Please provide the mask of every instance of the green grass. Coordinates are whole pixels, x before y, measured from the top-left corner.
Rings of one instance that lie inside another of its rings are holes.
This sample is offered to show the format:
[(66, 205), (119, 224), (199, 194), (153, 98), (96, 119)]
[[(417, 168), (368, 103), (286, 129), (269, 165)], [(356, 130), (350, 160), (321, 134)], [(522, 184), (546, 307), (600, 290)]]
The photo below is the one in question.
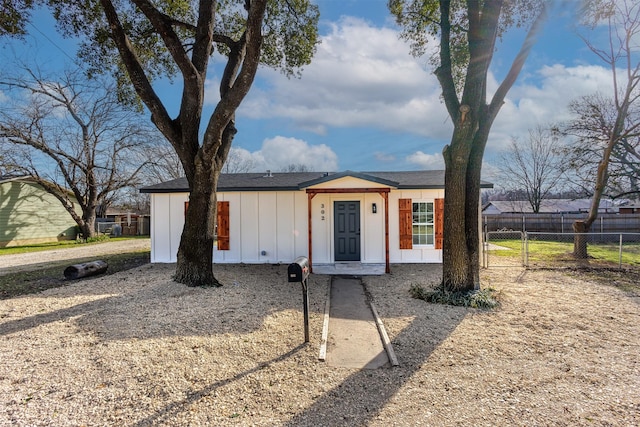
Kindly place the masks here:
[[(541, 262), (553, 262), (561, 260), (573, 260), (573, 241), (561, 242), (554, 241), (528, 240), (529, 260), (534, 259)], [(588, 254), (590, 260), (618, 265), (619, 261), (619, 245), (616, 243), (588, 243)], [(508, 240), (499, 240), (491, 241), (491, 243), (502, 247), (508, 248), (508, 250), (498, 249), (490, 251), (491, 255), (503, 257), (521, 257), (521, 240), (517, 239), (510, 239)], [(622, 264), (632, 266), (640, 266), (640, 243), (623, 243)]]
[[(68, 280), (64, 278), (64, 269), (69, 266), (95, 260), (96, 256), (90, 258), (80, 258), (62, 261), (58, 261), (47, 263), (45, 267), (37, 266), (30, 270), (2, 275), (0, 275), (0, 299), (6, 299), (22, 295), (40, 292), (44, 290), (67, 285), (88, 279)], [(150, 255), (149, 250), (134, 252), (99, 256), (98, 258), (108, 263), (108, 269), (103, 275), (108, 275), (127, 270), (149, 263)]]
[(62, 249), (72, 247), (76, 247), (79, 245), (88, 245), (99, 244), (109, 240), (110, 242), (136, 239), (148, 239), (150, 236), (128, 236), (124, 237), (110, 237), (97, 241), (86, 243), (74, 240), (67, 240), (56, 242), (19, 246), (6, 247), (0, 248), (0, 257), (3, 255), (18, 254), (35, 252), (47, 250)]

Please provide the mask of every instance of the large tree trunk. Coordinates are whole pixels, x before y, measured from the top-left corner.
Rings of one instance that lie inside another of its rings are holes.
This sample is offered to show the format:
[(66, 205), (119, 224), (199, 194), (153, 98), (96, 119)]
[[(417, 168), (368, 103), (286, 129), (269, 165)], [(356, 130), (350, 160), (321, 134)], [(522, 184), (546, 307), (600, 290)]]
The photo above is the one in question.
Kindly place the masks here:
[(237, 131), (233, 117), (225, 126), (216, 152), (213, 156), (208, 155), (201, 149), (196, 156), (195, 161), (188, 163), (184, 167), (190, 186), (190, 198), (188, 207), (185, 214), (185, 222), (177, 256), (177, 265), (173, 280), (191, 286), (223, 286), (213, 274), (213, 249), (217, 208), (217, 187), (220, 174)]
[(469, 254), (467, 250), (465, 207), (465, 192), (466, 184), (465, 173), (452, 165), (447, 164), (445, 171), (445, 181), (446, 193), (444, 203), (444, 214), (446, 219), (444, 223), (443, 256), (443, 287), (448, 290), (455, 291), (465, 291), (473, 289), (473, 280), (469, 276)]
[(94, 208), (93, 212), (89, 212), (85, 209), (81, 218), (76, 215), (72, 215), (72, 216), (78, 225), (80, 232), (84, 240), (95, 237), (97, 233), (95, 229), (96, 219), (96, 214)]
[[(478, 218), (476, 198), (476, 210), (472, 217), (468, 216), (468, 205), (473, 202), (473, 196), (467, 193), (468, 184), (469, 162), (472, 144), (477, 124), (467, 106), (463, 105), (460, 110), (465, 112), (460, 119), (454, 131), (450, 146), (445, 147), (443, 154), (445, 162), (445, 187), (446, 191), (444, 205), (443, 272), (443, 287), (447, 290), (457, 292), (469, 291), (479, 287), (479, 258), (474, 259), (474, 254), (478, 254), (478, 249), (471, 248), (473, 242), (472, 229), (478, 230), (478, 224), (472, 220)], [(475, 242), (479, 240), (476, 235)]]
[(481, 247), (481, 220), (480, 205), (481, 173), (482, 161), (488, 135), (488, 131), (485, 126), (480, 126), (475, 136), (466, 175), (466, 198), (465, 202), (466, 230), (466, 237), (467, 251), (469, 259), (467, 276), (469, 283), (466, 289), (471, 289), (471, 285), (476, 290), (480, 289), (480, 269)]
[(186, 210), (185, 222), (177, 255), (177, 263), (174, 280), (189, 286), (221, 286), (220, 282), (216, 279), (213, 273), (213, 251), (216, 209), (216, 191), (219, 174), (210, 167), (197, 167), (192, 180), (189, 204)]
[(575, 258), (580, 259), (588, 259), (588, 252), (587, 243), (588, 237), (587, 233), (589, 232), (591, 223), (587, 224), (587, 222), (582, 220), (575, 220), (572, 226), (574, 233), (574, 248), (573, 252)]

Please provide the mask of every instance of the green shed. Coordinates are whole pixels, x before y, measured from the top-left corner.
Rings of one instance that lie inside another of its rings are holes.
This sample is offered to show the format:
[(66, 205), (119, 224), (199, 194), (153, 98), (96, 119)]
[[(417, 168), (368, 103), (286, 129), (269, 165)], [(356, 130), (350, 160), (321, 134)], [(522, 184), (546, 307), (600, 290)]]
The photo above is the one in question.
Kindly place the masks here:
[[(76, 235), (76, 223), (59, 201), (31, 178), (23, 176), (16, 177), (0, 176), (0, 247), (15, 246), (75, 239)], [(77, 207), (77, 200), (70, 194), (71, 199)]]

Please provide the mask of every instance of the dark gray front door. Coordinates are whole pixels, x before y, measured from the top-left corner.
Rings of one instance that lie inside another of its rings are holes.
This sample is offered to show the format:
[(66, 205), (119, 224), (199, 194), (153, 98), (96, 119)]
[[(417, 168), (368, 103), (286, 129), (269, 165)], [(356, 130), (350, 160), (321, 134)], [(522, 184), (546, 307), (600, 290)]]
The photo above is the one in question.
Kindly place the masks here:
[(360, 244), (360, 201), (341, 201), (339, 202), (334, 202), (334, 215), (335, 219), (334, 228), (335, 256), (335, 261), (361, 261)]

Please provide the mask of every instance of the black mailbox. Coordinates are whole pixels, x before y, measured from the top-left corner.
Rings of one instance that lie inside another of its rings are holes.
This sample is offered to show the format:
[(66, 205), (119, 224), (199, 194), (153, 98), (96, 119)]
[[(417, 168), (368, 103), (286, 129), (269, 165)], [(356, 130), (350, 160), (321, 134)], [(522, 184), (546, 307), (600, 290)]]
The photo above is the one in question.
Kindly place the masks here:
[(308, 278), (310, 271), (308, 257), (301, 256), (296, 258), (293, 263), (289, 264), (288, 269), (288, 282), (304, 282)]

